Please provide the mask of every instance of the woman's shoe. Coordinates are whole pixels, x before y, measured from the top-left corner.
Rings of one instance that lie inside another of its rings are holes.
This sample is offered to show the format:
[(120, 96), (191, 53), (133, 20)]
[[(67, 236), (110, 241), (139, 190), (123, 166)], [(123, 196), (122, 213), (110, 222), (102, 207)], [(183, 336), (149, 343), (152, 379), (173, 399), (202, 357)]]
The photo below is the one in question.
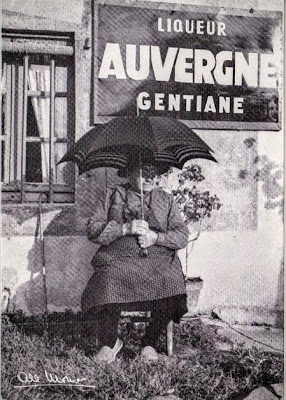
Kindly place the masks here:
[(95, 360), (101, 362), (109, 363), (113, 362), (115, 358), (112, 349), (108, 346), (103, 346), (98, 352), (95, 356)]
[(149, 361), (158, 361), (158, 354), (154, 348), (150, 346), (147, 346), (143, 348), (141, 352), (141, 356), (144, 360)]
[(123, 341), (118, 338), (117, 338), (116, 342), (113, 348), (111, 348), (108, 346), (103, 346), (96, 355), (95, 357), (96, 361), (104, 362), (108, 364), (114, 361), (117, 355), (123, 346)]

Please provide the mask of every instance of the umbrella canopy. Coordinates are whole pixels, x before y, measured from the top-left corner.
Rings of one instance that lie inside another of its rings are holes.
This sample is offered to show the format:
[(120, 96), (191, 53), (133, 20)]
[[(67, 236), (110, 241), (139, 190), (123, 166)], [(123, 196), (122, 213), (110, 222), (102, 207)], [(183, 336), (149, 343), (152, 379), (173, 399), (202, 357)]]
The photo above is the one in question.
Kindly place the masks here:
[(171, 118), (161, 117), (137, 117), (117, 117), (105, 124), (97, 125), (77, 142), (58, 163), (72, 161), (77, 163), (80, 174), (97, 167), (111, 167), (118, 168), (121, 173), (131, 164), (139, 165), (139, 159), (142, 162), (151, 162), (158, 165), (161, 173), (166, 172), (171, 166), (176, 167), (181, 169), (186, 161), (195, 158), (202, 158), (216, 161), (212, 155), (210, 147), (191, 129), (179, 121)]

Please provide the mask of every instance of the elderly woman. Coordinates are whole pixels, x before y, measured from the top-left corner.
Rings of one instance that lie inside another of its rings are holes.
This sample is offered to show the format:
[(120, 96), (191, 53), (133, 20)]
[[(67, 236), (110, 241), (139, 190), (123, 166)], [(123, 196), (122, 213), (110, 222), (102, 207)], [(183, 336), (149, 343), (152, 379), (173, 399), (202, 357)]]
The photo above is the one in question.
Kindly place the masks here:
[[(158, 171), (154, 165), (142, 165), (142, 181), (140, 181), (140, 168), (130, 168), (128, 172), (129, 184), (125, 187), (118, 187), (113, 190), (108, 190), (104, 197), (99, 200), (94, 213), (88, 222), (87, 235), (89, 240), (101, 246), (93, 258), (92, 263), (95, 271), (84, 292), (82, 299), (83, 312), (96, 313), (98, 321), (98, 337), (101, 348), (97, 355), (97, 359), (111, 362), (123, 344), (117, 337), (117, 327), (122, 310), (134, 311), (136, 310), (151, 311), (151, 321), (146, 330), (143, 340), (142, 356), (151, 360), (156, 360), (158, 356), (154, 347), (162, 329), (166, 327), (170, 320), (177, 322), (187, 312), (186, 303), (185, 284), (180, 261), (176, 253), (177, 249), (183, 248), (187, 245), (188, 231), (172, 196), (156, 186)], [(141, 205), (140, 186), (142, 182), (144, 197), (144, 221), (141, 216)], [(144, 257), (144, 249), (148, 249), (148, 255)]]

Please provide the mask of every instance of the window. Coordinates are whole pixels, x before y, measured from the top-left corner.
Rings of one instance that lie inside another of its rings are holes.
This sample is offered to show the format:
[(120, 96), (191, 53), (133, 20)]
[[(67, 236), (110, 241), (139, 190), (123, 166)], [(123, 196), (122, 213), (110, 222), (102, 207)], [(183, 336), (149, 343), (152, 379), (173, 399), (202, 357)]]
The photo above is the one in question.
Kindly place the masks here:
[(53, 35), (47, 32), (36, 36), (29, 32), (23, 33), (3, 32), (2, 103), (2, 132), (1, 136), (2, 158), (2, 197), (3, 203), (37, 202), (42, 192), (42, 201), (53, 203), (74, 202), (74, 165), (70, 163), (57, 164), (62, 157), (74, 142), (74, 64), (72, 35)]

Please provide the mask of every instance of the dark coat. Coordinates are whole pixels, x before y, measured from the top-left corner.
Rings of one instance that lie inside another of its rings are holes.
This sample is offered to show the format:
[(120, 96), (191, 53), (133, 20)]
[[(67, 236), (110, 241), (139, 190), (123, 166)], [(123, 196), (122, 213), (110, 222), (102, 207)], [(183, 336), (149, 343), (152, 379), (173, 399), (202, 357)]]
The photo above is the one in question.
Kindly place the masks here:
[(95, 271), (84, 292), (82, 299), (82, 307), (85, 312), (90, 308), (107, 304), (139, 302), (150, 301), (185, 294), (185, 284), (180, 261), (176, 253), (177, 249), (183, 248), (187, 245), (188, 235), (188, 230), (179, 211), (172, 195), (167, 193), (161, 189), (156, 189), (144, 196), (144, 214), (150, 228), (158, 233), (158, 238), (156, 244), (148, 248), (148, 257), (142, 258), (139, 253), (139, 248), (136, 236), (122, 236), (122, 224), (140, 218), (141, 212), (140, 196), (136, 193), (121, 186), (112, 191), (108, 190), (106, 195), (99, 200), (95, 212), (88, 222), (87, 233), (88, 239), (101, 246), (95, 255), (92, 261)]

